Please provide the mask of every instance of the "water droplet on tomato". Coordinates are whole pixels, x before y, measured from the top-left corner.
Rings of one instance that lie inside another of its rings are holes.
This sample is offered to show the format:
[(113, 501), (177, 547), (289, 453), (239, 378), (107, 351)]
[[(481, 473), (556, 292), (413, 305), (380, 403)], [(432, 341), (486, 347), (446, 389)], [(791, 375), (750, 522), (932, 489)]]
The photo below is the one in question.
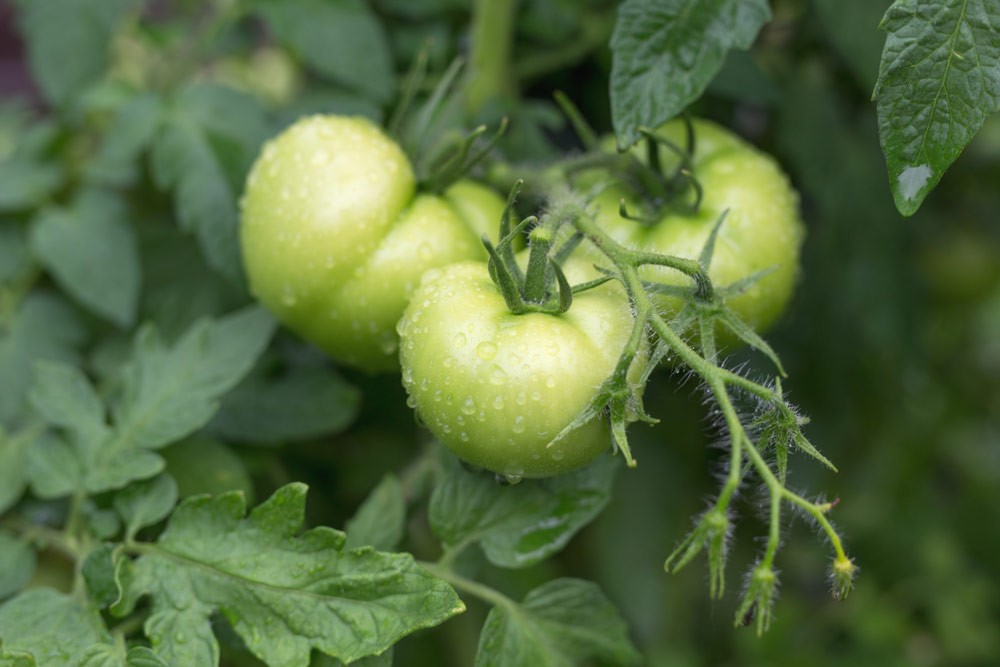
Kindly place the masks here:
[(518, 415), (514, 420), (511, 428), (514, 433), (519, 434), (523, 433), (525, 430), (525, 419), (523, 415)]
[(497, 349), (496, 345), (488, 341), (484, 341), (477, 346), (477, 355), (482, 359), (486, 361), (491, 360), (496, 355)]
[(467, 415), (471, 415), (475, 413), (476, 409), (475, 402), (471, 396), (465, 398), (461, 407), (462, 412)]
[(503, 395), (497, 395), (493, 400), (492, 404), (495, 410), (501, 410), (504, 408), (505, 402)]
[(491, 368), (489, 376), (490, 383), (497, 386), (505, 384), (507, 379), (507, 375), (505, 371), (498, 366), (494, 364)]
[(467, 340), (466, 335), (460, 332), (455, 335), (453, 339), (453, 343), (454, 347), (459, 349), (463, 348), (466, 344)]

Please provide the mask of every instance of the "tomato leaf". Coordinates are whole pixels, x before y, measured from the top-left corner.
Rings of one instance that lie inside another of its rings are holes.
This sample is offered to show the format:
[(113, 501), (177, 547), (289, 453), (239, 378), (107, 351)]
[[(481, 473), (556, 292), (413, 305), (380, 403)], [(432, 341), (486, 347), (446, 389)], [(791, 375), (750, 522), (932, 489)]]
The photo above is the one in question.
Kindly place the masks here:
[(642, 658), (629, 639), (627, 625), (617, 610), (595, 584), (583, 580), (563, 578), (549, 582), (530, 592), (515, 610), (495, 606), (490, 612), (481, 634), (475, 661), (475, 667), (514, 667), (525, 665), (540, 667), (568, 667), (596, 659), (604, 663), (624, 666), (638, 663)]
[(403, 538), (406, 507), (400, 482), (395, 475), (387, 474), (369, 495), (352, 518), (346, 523), (345, 530), (347, 534), (346, 543), (347, 548), (355, 548), (368, 545), (378, 550), (394, 550)]
[(880, 140), (886, 159), (891, 188), (897, 209), (905, 216), (912, 215), (989, 116), (1000, 108), (1000, 5), (986, 0), (895, 0), (880, 25), (887, 33), (878, 79), (873, 96), (877, 103)]
[(369, 549), (345, 550), (345, 534), (323, 526), (300, 533), (304, 518), (306, 486), (290, 483), (247, 515), (243, 495), (237, 492), (213, 497), (199, 496), (184, 501), (173, 514), (165, 531), (154, 545), (146, 545), (135, 563), (122, 558), (118, 565), (122, 596), (112, 608), (113, 614), (128, 614), (141, 596), (151, 596), (152, 612), (144, 627), (155, 649), (170, 665), (218, 665), (218, 643), (212, 634), (210, 615), (222, 611), (253, 654), (271, 665), (306, 665), (313, 648), (347, 662), (384, 651), (402, 637), (418, 629), (439, 624), (465, 608), (449, 585), (420, 569), (409, 554), (388, 554)]
[(72, 366), (50, 362), (39, 365), (36, 382), (31, 393), (32, 403), (49, 424), (65, 430), (69, 438), (69, 447), (56, 440), (32, 449), (37, 453), (39, 475), (33, 475), (33, 486), (48, 498), (59, 493), (72, 478), (71, 471), (77, 471), (76, 488), (97, 492), (121, 487), (131, 481), (151, 477), (163, 469), (163, 460), (152, 451), (179, 440), (205, 424), (215, 414), (219, 398), (246, 374), (269, 341), (275, 322), (260, 309), (250, 308), (219, 320), (197, 322), (171, 349), (163, 345), (153, 328), (144, 328), (137, 337), (131, 362), (124, 373), (124, 396), (113, 412), (113, 427), (108, 424), (107, 409), (81, 371)]
[(103, 75), (108, 61), (108, 53), (114, 30), (129, 8), (137, 4), (137, 0), (19, 0), (15, 3), (19, 11), (19, 25), (26, 42), (28, 61), (33, 75), (46, 99), (56, 107), (66, 106)]
[(272, 379), (259, 376), (251, 376), (226, 396), (218, 413), (210, 426), (211, 430), (232, 441), (251, 444), (268, 445), (305, 440), (342, 431), (353, 422), (360, 408), (361, 393), (337, 374), (328, 368), (293, 367), (288, 373)]
[(625, 0), (620, 6), (611, 45), (613, 56), (610, 87), (613, 122), (620, 149), (630, 146), (640, 138), (639, 127), (655, 128), (674, 117), (701, 95), (724, 63), (727, 53), (732, 48), (749, 49), (761, 27), (771, 16), (767, 0)]
[(380, 22), (367, 3), (360, 0), (256, 0), (255, 5), (279, 41), (295, 51), (299, 57), (319, 73), (360, 92), (379, 102), (387, 102), (396, 91), (395, 73), (391, 55), (391, 46)]
[(86, 607), (82, 599), (76, 596), (65, 595), (50, 588), (32, 588), (0, 605), (0, 636), (5, 651), (29, 653), (41, 666), (52, 667), (78, 665), (80, 656), (94, 644), (111, 642), (110, 634), (103, 628), (99, 617)]
[(137, 241), (127, 217), (124, 203), (120, 197), (107, 190), (85, 190), (71, 208), (45, 211), (35, 220), (31, 232), (31, 246), (39, 260), (63, 290), (92, 312), (122, 327), (132, 326), (135, 318), (141, 278)]
[(241, 458), (228, 446), (220, 442), (197, 434), (161, 450), (160, 455), (166, 460), (166, 472), (175, 479), (180, 497), (209, 493), (213, 495), (229, 491), (239, 490), (243, 492), (248, 501), (254, 499), (253, 482)]
[(14, 149), (5, 153), (0, 160), (0, 211), (26, 209), (44, 202), (64, 182), (65, 174), (62, 165), (50, 159), (48, 154), (59, 134), (57, 126), (49, 122), (41, 122), (25, 127), (23, 122), (13, 122), (10, 127), (4, 129), (5, 139), (14, 143)]
[(114, 508), (125, 522), (127, 539), (132, 539), (140, 528), (155, 524), (168, 516), (174, 508), (178, 498), (178, 486), (170, 475), (160, 475), (152, 479), (134, 482), (116, 494), (113, 501)]
[(519, 568), (530, 566), (561, 550), (576, 533), (599, 513), (608, 502), (618, 461), (609, 456), (602, 456), (590, 465), (576, 472), (540, 480), (526, 480), (514, 486), (500, 486), (492, 474), (472, 473), (456, 465), (433, 492), (429, 510), (432, 529), (447, 546), (478, 541), (489, 560), (500, 567)]
[(139, 159), (143, 152), (151, 146), (153, 140), (160, 128), (160, 124), (164, 111), (162, 101), (154, 94), (142, 94), (136, 96), (117, 109), (111, 124), (112, 129), (105, 134), (99, 147), (87, 166), (87, 174), (94, 181), (110, 185), (123, 186), (134, 185), (140, 176)]
[(36, 560), (35, 552), (27, 540), (18, 537), (0, 529), (0, 562), (3, 566), (0, 570), (0, 599), (5, 598), (18, 591), (30, 580), (35, 570)]

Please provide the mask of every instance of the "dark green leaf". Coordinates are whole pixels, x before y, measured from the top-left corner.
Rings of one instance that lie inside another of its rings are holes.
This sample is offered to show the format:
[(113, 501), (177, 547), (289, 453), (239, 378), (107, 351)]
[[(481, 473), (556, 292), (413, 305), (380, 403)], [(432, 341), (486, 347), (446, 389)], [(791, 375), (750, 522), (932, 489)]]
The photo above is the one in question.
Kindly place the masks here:
[(571, 667), (585, 663), (588, 659), (597, 659), (609, 664), (624, 666), (638, 663), (641, 657), (629, 639), (626, 625), (620, 614), (595, 584), (577, 579), (556, 579), (530, 592), (521, 604), (492, 609), (483, 628), (475, 660), (475, 667)]
[(35, 551), (27, 541), (5, 531), (0, 530), (0, 572), (0, 600), (17, 592), (26, 585), (31, 578), (35, 570), (36, 560)]
[(835, 47), (850, 69), (858, 83), (867, 91), (874, 87), (878, 74), (878, 65), (885, 39), (877, 27), (892, 0), (865, 0), (861, 2), (845, 2), (841, 0), (812, 0), (823, 25), (822, 35)]
[(132, 539), (139, 529), (156, 523), (167, 517), (173, 509), (178, 499), (178, 489), (176, 483), (170, 475), (161, 475), (153, 479), (134, 482), (116, 494), (113, 503), (116, 510), (125, 522), (127, 539)]
[(180, 504), (158, 542), (143, 549), (144, 553), (134, 564), (120, 563), (119, 578), (124, 593), (112, 610), (127, 614), (141, 595), (152, 597), (152, 614), (144, 626), (156, 652), (172, 665), (217, 665), (219, 647), (211, 632), (210, 616), (218, 610), (225, 614), (236, 632), (256, 656), (272, 665), (307, 665), (313, 648), (347, 662), (386, 650), (401, 637), (421, 628), (436, 625), (464, 609), (451, 587), (418, 568), (409, 554), (387, 554), (368, 549), (344, 551), (344, 533), (321, 527), (302, 532), (306, 486), (295, 483), (282, 488), (247, 516), (243, 494), (231, 493), (211, 498), (199, 495)]
[(26, 237), (21, 227), (6, 221), (0, 221), (0, 285), (15, 283), (24, 279), (30, 274), (33, 265), (29, 251)]
[(303, 368), (293, 367), (288, 373), (274, 379), (252, 375), (226, 396), (218, 413), (210, 426), (212, 430), (230, 440), (243, 443), (268, 445), (305, 440), (341, 431), (353, 422), (360, 407), (360, 392), (329, 368)]
[(105, 608), (117, 599), (118, 593), (113, 556), (115, 551), (115, 545), (106, 543), (95, 549), (88, 554), (83, 564), (82, 571), (90, 595), (100, 608)]
[(35, 222), (32, 229), (31, 246), (37, 257), (62, 288), (89, 310), (123, 327), (129, 326), (134, 322), (141, 277), (137, 243), (122, 200), (110, 191), (88, 190), (81, 195), (72, 208), (46, 211)]
[(136, 0), (17, 0), (20, 17), (20, 28), (26, 40), (28, 60), (34, 77), (48, 101), (57, 106), (65, 106), (77, 95), (103, 75), (107, 63), (109, 47), (114, 29), (129, 7), (136, 4)]
[(885, 15), (881, 27), (888, 33), (874, 96), (877, 101), (880, 139), (887, 164), (891, 188), (897, 208), (904, 215), (912, 215), (990, 115), (1000, 109), (1000, 4), (989, 0), (896, 0)]
[(9, 651), (4, 647), (2, 639), (0, 642), (0, 667), (37, 667), (37, 664), (31, 654), (20, 651)]
[(50, 151), (59, 133), (55, 123), (41, 122), (31, 126), (18, 128), (17, 133), (10, 137), (13, 147), (8, 154), (0, 153), (0, 211), (26, 209), (45, 202), (63, 182), (65, 175), (60, 165), (47, 159)]
[(586, 468), (567, 474), (540, 480), (526, 480), (514, 486), (501, 486), (492, 474), (470, 472), (456, 465), (433, 493), (429, 510), (432, 529), (449, 546), (479, 542), (488, 559), (498, 566), (512, 568), (526, 567), (540, 561), (563, 548), (576, 532), (593, 519), (608, 502), (618, 460), (608, 456), (602, 456)]
[(276, 37), (319, 73), (360, 92), (379, 102), (387, 102), (396, 91), (395, 75), (389, 43), (381, 24), (366, 2), (359, 0), (256, 0), (255, 4)]
[(110, 642), (110, 636), (102, 626), (100, 617), (90, 610), (84, 607), (79, 598), (63, 594), (49, 588), (32, 588), (0, 605), (0, 636), (5, 650), (29, 652), (42, 667), (76, 666), (80, 655), (94, 644)]
[(749, 49), (762, 25), (772, 17), (766, 0), (625, 0), (619, 7), (617, 21), (611, 43), (613, 58), (610, 86), (613, 122), (620, 148), (629, 146), (639, 140), (639, 127), (655, 128), (674, 117), (699, 96), (722, 66), (728, 51), (733, 48)]
[(381, 551), (394, 551), (403, 537), (406, 508), (400, 483), (396, 476), (390, 474), (385, 476), (379, 484), (369, 495), (353, 517), (347, 523), (345, 529), (347, 535), (345, 547), (352, 549), (363, 546), (370, 546)]

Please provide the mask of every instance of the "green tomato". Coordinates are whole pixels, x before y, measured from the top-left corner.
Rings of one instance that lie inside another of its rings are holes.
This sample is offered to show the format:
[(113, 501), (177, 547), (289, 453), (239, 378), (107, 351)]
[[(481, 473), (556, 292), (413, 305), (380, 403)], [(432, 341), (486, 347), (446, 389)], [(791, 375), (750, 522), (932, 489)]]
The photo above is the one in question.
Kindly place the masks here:
[[(798, 195), (775, 160), (721, 127), (704, 120), (694, 120), (696, 147), (691, 169), (704, 191), (699, 211), (693, 214), (670, 213), (649, 226), (619, 216), (619, 201), (625, 197), (631, 211), (640, 209), (620, 185), (612, 184), (595, 199), (598, 223), (620, 242), (629, 246), (697, 260), (720, 215), (728, 211), (717, 238), (709, 273), (715, 287), (724, 287), (761, 271), (773, 270), (742, 293), (728, 298), (726, 304), (755, 330), (762, 331), (772, 325), (785, 308), (793, 292), (804, 229), (798, 210)], [(643, 278), (669, 285), (689, 285), (691, 280), (675, 270), (649, 266), (642, 270)], [(684, 143), (684, 127), (680, 121), (673, 121), (659, 131), (680, 146)], [(678, 298), (658, 295), (658, 304), (668, 314), (676, 313), (683, 304)], [(679, 162), (675, 154), (661, 147), (661, 162), (668, 172)], [(720, 344), (736, 342), (732, 336), (723, 335)]]
[[(633, 316), (623, 289), (612, 283), (576, 295), (570, 309), (562, 315), (535, 313), (515, 315), (510, 312), (483, 263), (465, 262), (427, 273), (400, 322), (402, 377), (410, 401), (433, 434), (465, 461), (506, 476), (511, 482), (526, 477), (544, 477), (569, 471), (584, 465), (611, 445), (607, 424), (595, 418), (548, 447), (549, 443), (585, 409), (604, 380), (611, 374), (633, 328)], [(569, 262), (563, 268), (571, 282), (578, 282), (588, 269), (585, 263)]]
[(489, 189), (471, 182), (458, 182), (440, 196), (417, 193), (413, 168), (400, 147), (371, 122), (359, 117), (315, 116), (301, 119), (267, 144), (250, 172), (242, 202), (241, 245), (251, 292), (284, 324), (337, 359), (371, 372), (389, 370), (398, 366), (395, 326), (424, 271), (464, 260), (485, 258), (480, 235), (491, 231), (494, 237), (505, 202)]

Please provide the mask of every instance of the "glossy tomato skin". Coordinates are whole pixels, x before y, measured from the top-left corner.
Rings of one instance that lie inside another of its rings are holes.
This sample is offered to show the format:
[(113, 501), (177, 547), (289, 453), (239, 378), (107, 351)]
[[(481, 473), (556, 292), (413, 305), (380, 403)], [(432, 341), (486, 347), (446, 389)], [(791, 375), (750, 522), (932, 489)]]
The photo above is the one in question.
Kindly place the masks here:
[(337, 359), (371, 372), (390, 370), (398, 366), (395, 326), (422, 274), (428, 269), (463, 260), (485, 258), (480, 238), (490, 219), (497, 227), (504, 203), (493, 191), (471, 182), (458, 182), (441, 196), (417, 193), (413, 169), (399, 146), (370, 121), (358, 117), (314, 116), (301, 119), (267, 144), (250, 173), (242, 203), (241, 246), (251, 292), (287, 326)]
[[(622, 288), (613, 283), (577, 295), (569, 311), (559, 316), (539, 313), (515, 315), (510, 312), (482, 262), (464, 262), (426, 273), (400, 324), (403, 383), (416, 410), (433, 434), (465, 461), (516, 480), (525, 477), (544, 477), (569, 471), (584, 465), (612, 445), (606, 424), (595, 418), (548, 448), (550, 441), (588, 405), (600, 385), (611, 373), (631, 331), (634, 320)], [(578, 282), (586, 266), (563, 266), (569, 280)]]
[[(709, 273), (716, 287), (724, 287), (763, 270), (774, 270), (743, 293), (728, 298), (726, 304), (756, 330), (762, 331), (770, 327), (783, 311), (793, 293), (804, 229), (799, 213), (798, 195), (775, 160), (723, 128), (708, 121), (695, 119), (696, 148), (691, 169), (705, 192), (699, 209), (695, 214), (669, 213), (650, 226), (624, 219), (618, 213), (619, 200), (629, 197), (620, 186), (612, 184), (595, 200), (598, 223), (618, 240), (630, 246), (697, 260), (719, 217), (728, 210), (718, 236)], [(671, 285), (688, 285), (691, 281), (678, 272), (660, 267), (645, 267), (644, 278)], [(660, 132), (679, 145), (684, 146), (684, 127), (679, 120), (662, 127)], [(656, 298), (660, 306), (670, 315), (683, 305), (678, 299), (661, 295)], [(677, 162), (676, 155), (661, 148), (661, 161), (668, 173)], [(721, 343), (733, 343), (732, 337), (723, 336)], [(640, 210), (633, 200), (629, 209)]]

